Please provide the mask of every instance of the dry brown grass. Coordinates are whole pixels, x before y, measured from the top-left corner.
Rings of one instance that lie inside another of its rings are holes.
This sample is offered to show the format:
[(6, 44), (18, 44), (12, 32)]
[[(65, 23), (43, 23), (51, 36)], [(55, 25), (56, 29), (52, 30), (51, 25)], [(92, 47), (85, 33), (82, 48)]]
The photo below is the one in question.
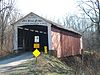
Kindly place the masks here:
[(7, 75), (7, 74), (12, 75), (74, 75), (73, 70), (69, 67), (63, 63), (58, 59), (52, 56), (44, 55), (40, 55), (42, 56), (38, 57), (38, 61), (36, 63), (35, 58), (33, 58), (26, 62), (20, 65), (15, 67), (4, 73), (2, 74)]
[(87, 52), (89, 51), (83, 53), (85, 54), (82, 55), (82, 59), (81, 60), (81, 56), (73, 56), (67, 57), (63, 59), (62, 59), (65, 63), (71, 67), (72, 67), (75, 72), (75, 75), (83, 75), (81, 74), (86, 75), (100, 75), (100, 57), (99, 53), (93, 52)]

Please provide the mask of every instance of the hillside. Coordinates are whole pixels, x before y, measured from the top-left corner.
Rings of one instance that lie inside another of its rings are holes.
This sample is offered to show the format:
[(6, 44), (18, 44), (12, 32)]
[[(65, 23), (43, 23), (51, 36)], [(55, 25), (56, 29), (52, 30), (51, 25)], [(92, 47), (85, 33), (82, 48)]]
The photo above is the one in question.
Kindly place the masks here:
[(1, 74), (0, 75), (100, 75), (100, 55), (96, 53), (91, 52), (89, 53), (85, 52), (82, 59), (84, 60), (81, 60), (80, 56), (71, 56), (59, 59), (53, 56), (45, 55), (43, 54), (37, 58), (37, 63), (35, 57), (33, 57), (30, 59), (29, 59), (21, 64), (17, 66), (13, 67), (12, 67), (7, 71)]
[(67, 65), (63, 63), (58, 59), (52, 56), (44, 55), (42, 55), (38, 57), (37, 61), (36, 63), (36, 59), (34, 57), (25, 62), (24, 63), (12, 68), (7, 71), (1, 74), (4, 75), (74, 75), (74, 70), (73, 72), (72, 68), (68, 67)]

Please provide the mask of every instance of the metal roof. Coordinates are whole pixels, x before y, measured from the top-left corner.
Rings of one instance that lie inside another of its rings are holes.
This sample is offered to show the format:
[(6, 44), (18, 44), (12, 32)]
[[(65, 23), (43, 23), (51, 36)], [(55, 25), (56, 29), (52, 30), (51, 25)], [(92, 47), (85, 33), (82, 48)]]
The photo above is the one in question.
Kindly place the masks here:
[(82, 34), (78, 32), (71, 28), (66, 28), (63, 26), (50, 20), (48, 20), (32, 12), (30, 13), (17, 21), (10, 25), (13, 25), (20, 21), (21, 20), (22, 20), (28, 16), (32, 14), (37, 16), (44, 20), (45, 21), (53, 25), (54, 26), (58, 27), (58, 28), (66, 30), (80, 35)]

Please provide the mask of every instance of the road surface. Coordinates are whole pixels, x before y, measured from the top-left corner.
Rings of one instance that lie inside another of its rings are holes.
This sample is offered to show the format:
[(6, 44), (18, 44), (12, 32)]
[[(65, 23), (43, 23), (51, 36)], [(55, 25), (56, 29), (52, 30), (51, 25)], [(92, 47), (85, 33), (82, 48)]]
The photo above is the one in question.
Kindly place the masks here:
[(0, 73), (5, 72), (9, 70), (10, 70), (10, 68), (14, 67), (24, 62), (33, 57), (32, 53), (30, 52), (26, 52), (28, 53), (24, 53), (21, 55), (17, 56), (13, 58), (10, 58), (6, 60), (0, 61)]

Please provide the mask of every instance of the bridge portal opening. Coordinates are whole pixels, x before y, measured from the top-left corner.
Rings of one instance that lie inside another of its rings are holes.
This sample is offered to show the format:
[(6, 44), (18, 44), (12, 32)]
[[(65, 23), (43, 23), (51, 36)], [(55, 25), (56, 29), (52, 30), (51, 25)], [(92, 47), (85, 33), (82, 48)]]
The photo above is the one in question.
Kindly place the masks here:
[[(44, 52), (44, 46), (47, 46), (47, 51), (48, 49), (48, 30), (47, 26), (33, 25), (26, 25), (24, 26), (18, 26), (17, 30), (18, 28), (18, 50), (31, 51), (33, 51), (37, 48), (34, 48), (34, 44), (36, 43), (38, 43), (40, 48), (37, 49), (41, 52)], [(37, 42), (35, 40), (35, 36), (38, 36), (39, 37), (39, 41)]]

